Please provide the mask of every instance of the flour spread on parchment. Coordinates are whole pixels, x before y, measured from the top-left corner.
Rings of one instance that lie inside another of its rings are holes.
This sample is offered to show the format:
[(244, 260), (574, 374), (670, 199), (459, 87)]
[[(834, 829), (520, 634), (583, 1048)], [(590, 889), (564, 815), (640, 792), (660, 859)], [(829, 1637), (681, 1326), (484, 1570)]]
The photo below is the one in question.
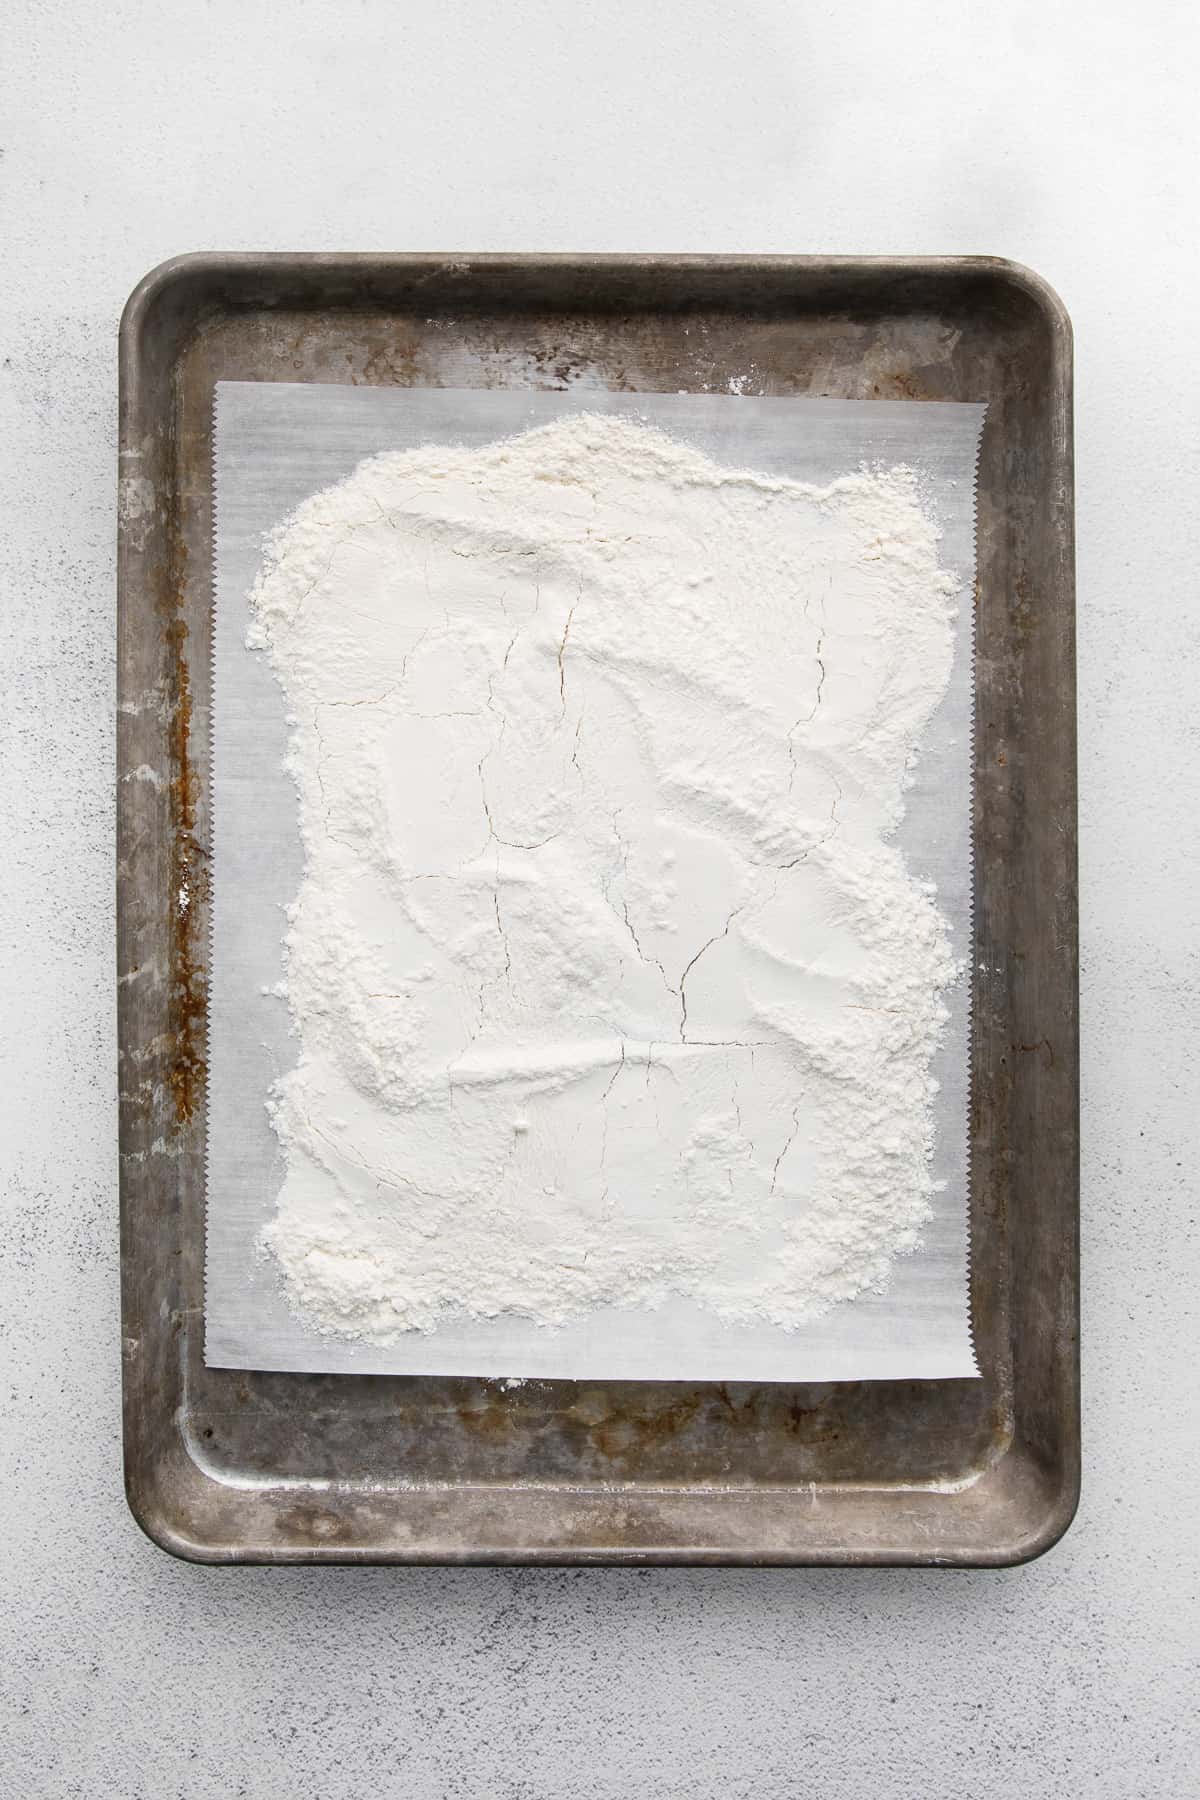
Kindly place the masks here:
[(911, 471), (859, 472), (822, 489), (730, 470), (637, 421), (583, 414), (478, 450), (432, 447), (377, 457), (303, 505), (275, 535), (253, 594), (252, 646), (267, 651), (286, 697), (306, 868), (287, 921), (286, 987), (299, 1053), (269, 1101), (287, 1172), (266, 1238), (295, 1310), (315, 1328), (381, 1344), (448, 1316), (513, 1312), (550, 1325), (594, 1306), (651, 1307), (676, 1294), (729, 1319), (792, 1325), (885, 1280), (929, 1216), (934, 1054), (956, 970), (946, 918), (892, 842), (915, 749), (951, 675), (955, 592)]

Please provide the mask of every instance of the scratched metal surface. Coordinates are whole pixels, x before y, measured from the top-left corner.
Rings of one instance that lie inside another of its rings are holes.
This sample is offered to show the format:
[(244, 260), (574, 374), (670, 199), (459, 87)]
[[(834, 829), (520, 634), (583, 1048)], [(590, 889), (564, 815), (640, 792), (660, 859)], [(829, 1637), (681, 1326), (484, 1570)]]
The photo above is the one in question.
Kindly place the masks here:
[[(166, 1549), (203, 1560), (857, 1563), (999, 1564), (1038, 1554), (1070, 1523), (1078, 1487), (1078, 1100), (1070, 329), (1054, 296), (1026, 272), (990, 260), (217, 256), (183, 259), (149, 276), (132, 298), (122, 327), (118, 773), (150, 772), (118, 786), (118, 910), (124, 1386), (127, 1490), (136, 1517)], [(750, 367), (756, 392), (988, 401), (979, 484), (972, 1085), (972, 1313), (984, 1381), (767, 1385), (541, 1382), (507, 1391), (477, 1380), (249, 1373), (205, 1369), (202, 1354), (212, 388), (217, 379), (562, 387), (582, 377), (625, 391), (705, 390)]]

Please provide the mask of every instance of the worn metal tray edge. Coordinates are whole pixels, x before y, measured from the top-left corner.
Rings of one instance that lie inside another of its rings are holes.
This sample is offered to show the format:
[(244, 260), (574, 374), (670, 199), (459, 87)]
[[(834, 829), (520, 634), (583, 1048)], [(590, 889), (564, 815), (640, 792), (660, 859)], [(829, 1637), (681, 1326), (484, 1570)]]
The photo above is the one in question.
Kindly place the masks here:
[[(131, 1516), (150, 1542), (177, 1559), (201, 1566), (298, 1566), (581, 1567), (894, 1568), (991, 1569), (1021, 1567), (1056, 1547), (1074, 1521), (1080, 1498), (1079, 1478), (1065, 1474), (1054, 1491), (1037, 1492), (1037, 1483), (1028, 1483), (1034, 1502), (1025, 1528), (1003, 1541), (956, 1546), (930, 1531), (927, 1542), (884, 1541), (868, 1544), (805, 1545), (793, 1551), (745, 1544), (746, 1527), (754, 1528), (754, 1494), (729, 1496), (740, 1512), (740, 1530), (708, 1545), (657, 1540), (639, 1546), (614, 1538), (608, 1542), (581, 1538), (546, 1544), (463, 1545), (450, 1537), (395, 1547), (320, 1541), (319, 1530), (310, 1543), (285, 1546), (234, 1537), (204, 1539), (189, 1535), (180, 1520), (179, 1494), (163, 1495), (136, 1479), (127, 1468), (125, 1490)], [(554, 1491), (555, 1508), (561, 1513), (563, 1490)]]
[[(682, 1541), (645, 1490), (492, 1487), (484, 1503), (493, 1514), (501, 1495), (521, 1495), (531, 1526), (548, 1498), (561, 1516), (579, 1501), (579, 1530), (535, 1530), (518, 1541), (490, 1542), (484, 1528), (469, 1543), (457, 1532), (352, 1544), (329, 1526), (337, 1515), (315, 1508), (307, 1542), (296, 1536), (285, 1545), (233, 1528), (227, 1483), (185, 1444), (182, 1425), (168, 1454), (148, 1460), (151, 1394), (141, 1353), (148, 1327), (147, 1295), (137, 1280), (142, 1229), (153, 1217), (134, 1164), (147, 1153), (123, 1103), (121, 1180), (126, 1489), (133, 1516), (152, 1539), (174, 1555), (197, 1562), (667, 1564), (1000, 1566), (1028, 1561), (1056, 1544), (1073, 1518), (1079, 1494), (1077, 1122), (1073, 1179), (1056, 1195), (1050, 1246), (1061, 1258), (1056, 1354), (1050, 1375), (1060, 1434), (1050, 1463), (1018, 1434), (968, 1491), (974, 1508), (998, 1483), (1022, 1493), (1009, 1535), (984, 1541), (969, 1529), (956, 1535), (946, 1493), (911, 1497), (910, 1534), (844, 1531), (834, 1542), (769, 1547), (755, 1529), (779, 1497), (760, 1488), (704, 1492), (703, 1504), (727, 1515), (722, 1529)], [(152, 400), (147, 325), (153, 313), (175, 307), (177, 339), (196, 326), (198, 298), (213, 281), (301, 273), (308, 279), (366, 271), (422, 274), (558, 270), (589, 274), (695, 275), (705, 282), (758, 273), (820, 283), (900, 284), (935, 277), (991, 278), (1022, 292), (1044, 320), (1050, 346), (1053, 427), (1049, 468), (1057, 536), (1052, 600), (1070, 612), (1073, 598), (1070, 326), (1060, 300), (1036, 274), (1002, 259), (427, 256), (202, 254), (174, 259), (151, 272), (132, 294), (121, 323), (121, 478), (119, 516), (120, 709), (135, 712), (137, 611), (157, 586), (159, 611), (171, 612), (183, 581), (177, 523), (164, 492), (167, 421), (147, 417), (142, 401)], [(125, 1091), (129, 1051), (139, 1049), (136, 1003), (125, 981), (134, 931), (131, 850), (146, 826), (124, 784), (133, 772), (127, 755), (119, 751), (119, 956), (123, 1102), (141, 1103)], [(159, 707), (171, 794), (167, 839), (152, 845), (156, 869), (170, 881), (194, 806), (189, 791), (186, 725), (187, 695), (161, 690)], [(1068, 785), (1073, 799), (1073, 693), (1059, 732), (1058, 750), (1071, 760)], [(620, 1537), (594, 1531), (596, 1506), (620, 1511)], [(429, 1489), (390, 1490), (386, 1504), (397, 1518), (405, 1499), (428, 1499)], [(1077, 1072), (1077, 1040), (1064, 1042), (1061, 1029), (1055, 1042), (1067, 1067)], [(1071, 812), (1068, 864), (1074, 878), (1074, 816)], [(1057, 1023), (1078, 1030), (1069, 1004)], [(815, 1509), (828, 1497), (814, 1484), (809, 1501)], [(183, 971), (184, 1005), (196, 1000)], [(185, 1323), (177, 1310), (169, 1323), (177, 1335)], [(197, 845), (195, 875), (203, 880), (202, 855)], [(1065, 921), (1074, 928), (1073, 887)]]

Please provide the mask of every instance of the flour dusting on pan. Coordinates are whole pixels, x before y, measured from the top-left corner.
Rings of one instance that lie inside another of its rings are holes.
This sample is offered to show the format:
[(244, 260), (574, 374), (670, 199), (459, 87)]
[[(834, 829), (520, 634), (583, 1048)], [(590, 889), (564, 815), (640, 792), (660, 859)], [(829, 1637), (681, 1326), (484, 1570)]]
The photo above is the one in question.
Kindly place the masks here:
[(287, 921), (286, 990), (300, 1053), (270, 1098), (287, 1172), (266, 1237), (295, 1310), (314, 1328), (382, 1345), (448, 1317), (516, 1313), (551, 1326), (600, 1305), (651, 1307), (679, 1294), (725, 1318), (791, 1326), (886, 1280), (929, 1216), (934, 1056), (957, 971), (946, 918), (892, 841), (913, 756), (951, 675), (956, 588), (910, 470), (859, 471), (823, 489), (731, 470), (631, 419), (582, 414), (481, 449), (424, 448), (375, 458), (303, 505), (275, 535), (253, 595), (252, 646), (267, 652), (286, 696), (306, 869)]

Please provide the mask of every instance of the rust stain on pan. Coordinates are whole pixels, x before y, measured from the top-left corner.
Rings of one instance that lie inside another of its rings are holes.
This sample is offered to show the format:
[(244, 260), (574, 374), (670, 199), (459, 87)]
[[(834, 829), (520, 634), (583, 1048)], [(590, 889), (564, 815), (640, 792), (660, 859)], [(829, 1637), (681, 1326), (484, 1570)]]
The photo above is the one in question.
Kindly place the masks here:
[(1010, 609), (1014, 635), (1018, 644), (1023, 647), (1028, 641), (1037, 621), (1031, 583), (1027, 570), (1022, 568), (1017, 571), (1013, 584), (1013, 597), (1010, 603)]
[(912, 372), (901, 370), (890, 370), (882, 373), (872, 386), (871, 397), (911, 400), (920, 400), (926, 397), (921, 385)]
[(167, 1020), (172, 1044), (167, 1077), (178, 1123), (186, 1124), (195, 1116), (206, 1078), (207, 985), (204, 948), (200, 940), (200, 919), (210, 893), (206, 854), (196, 835), (199, 776), (189, 753), (192, 718), (192, 689), (186, 650), (188, 628), (180, 614), (184, 591), (185, 548), (176, 524), (172, 527), (169, 545), (170, 578), (167, 585), (167, 603), (171, 610), (165, 629), (171, 702), (168, 742), (171, 773), (169, 786), (170, 826), (170, 989)]

